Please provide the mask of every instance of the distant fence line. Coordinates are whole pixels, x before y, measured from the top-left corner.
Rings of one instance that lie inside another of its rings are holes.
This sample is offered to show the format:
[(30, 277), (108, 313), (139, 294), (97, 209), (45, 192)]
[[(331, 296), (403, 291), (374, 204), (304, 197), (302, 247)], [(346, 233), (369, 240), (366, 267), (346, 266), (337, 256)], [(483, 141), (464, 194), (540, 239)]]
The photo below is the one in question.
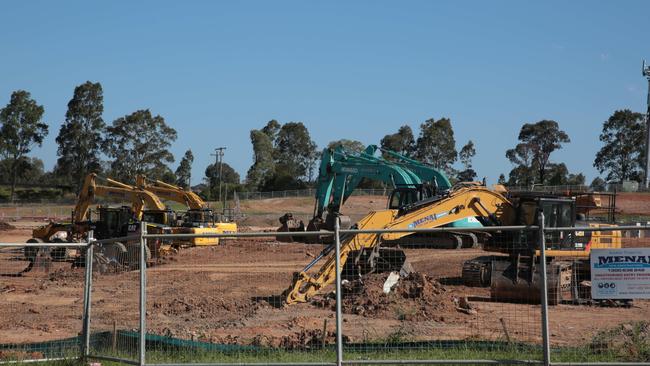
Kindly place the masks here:
[[(238, 200), (257, 200), (278, 198), (305, 197), (314, 197), (316, 194), (316, 188), (308, 188), (304, 189), (258, 192), (242, 191), (244, 192), (235, 192)], [(586, 185), (534, 185), (532, 186), (505, 186), (508, 190), (517, 192), (524, 191), (553, 192), (593, 192), (597, 191)], [(41, 199), (17, 200), (13, 203), (0, 201), (0, 207), (10, 207), (28, 205), (48, 204), (69, 205), (75, 206), (76, 201), (74, 198), (66, 197), (58, 199)], [(352, 192), (352, 196), (388, 196), (392, 189), (391, 187), (376, 189), (357, 189)], [(630, 189), (630, 186), (618, 184), (608, 184), (604, 192), (650, 192), (649, 190), (641, 186), (635, 186)], [(96, 203), (109, 203), (110, 201), (101, 200)]]
[[(261, 192), (237, 192), (238, 198), (241, 200), (256, 200), (278, 198), (303, 197), (314, 197), (316, 194), (316, 188), (308, 188), (310, 189), (292, 190)], [(384, 188), (382, 189), (357, 189), (352, 192), (352, 196), (387, 196), (391, 192), (391, 188)]]

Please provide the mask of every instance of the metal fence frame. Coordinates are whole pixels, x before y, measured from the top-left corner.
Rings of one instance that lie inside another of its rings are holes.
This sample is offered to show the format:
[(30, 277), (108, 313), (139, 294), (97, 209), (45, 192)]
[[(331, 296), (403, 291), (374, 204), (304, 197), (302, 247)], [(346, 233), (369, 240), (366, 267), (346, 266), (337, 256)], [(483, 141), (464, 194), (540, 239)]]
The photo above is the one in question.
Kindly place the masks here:
[[(481, 231), (537, 230), (539, 237), (540, 248), (541, 304), (542, 360), (479, 360), (473, 359), (385, 360), (345, 360), (343, 349), (343, 339), (341, 299), (341, 269), (339, 257), (341, 243), (340, 234), (423, 233), (432, 233), (448, 231), (472, 231), (476, 228), (453, 228), (378, 230), (342, 230), (336, 221), (335, 231), (301, 232), (303, 236), (318, 236), (329, 235), (334, 236), (336, 255), (336, 362), (242, 363), (146, 363), (146, 299), (147, 270), (145, 250), (148, 239), (201, 238), (225, 238), (283, 236), (290, 236), (296, 234), (289, 232), (257, 232), (226, 234), (150, 234), (146, 232), (146, 224), (142, 223), (139, 235), (101, 240), (94, 240), (91, 231), (86, 243), (51, 243), (35, 244), (13, 243), (0, 243), (0, 247), (87, 247), (83, 300), (83, 321), (81, 353), (79, 357), (39, 359), (16, 361), (0, 361), (0, 364), (35, 362), (44, 362), (64, 360), (102, 360), (142, 366), (222, 366), (231, 365), (246, 366), (269, 365), (337, 365), (389, 364), (410, 365), (456, 364), (529, 364), (552, 365), (641, 365), (649, 366), (650, 362), (614, 362), (610, 363), (552, 362), (549, 334), (548, 304), (547, 293), (545, 233), (561, 231), (603, 231), (650, 230), (650, 226), (577, 227), (545, 228), (543, 213), (539, 219), (540, 226), (513, 226), (483, 227)], [(139, 313), (139, 340), (138, 361), (90, 353), (92, 287), (93, 249), (95, 245), (126, 240), (140, 240)]]

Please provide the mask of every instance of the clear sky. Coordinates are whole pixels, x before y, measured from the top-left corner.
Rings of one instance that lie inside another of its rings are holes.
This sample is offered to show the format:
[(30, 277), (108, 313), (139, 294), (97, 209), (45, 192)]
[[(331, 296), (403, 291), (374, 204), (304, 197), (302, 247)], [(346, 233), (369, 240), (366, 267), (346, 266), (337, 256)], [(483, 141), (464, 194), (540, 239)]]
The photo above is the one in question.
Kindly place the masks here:
[(602, 122), (616, 109), (629, 108), (643, 113), (647, 83), (641, 75), (641, 59), (650, 57), (650, 1), (448, 1), (330, 1), (260, 2), (118, 1), (95, 2), (15, 1), (3, 3), (0, 12), (0, 105), (5, 106), (13, 89), (26, 89), (45, 109), (51, 132), (42, 148), (33, 151), (50, 170), (56, 161), (56, 136), (75, 86), (89, 80), (103, 84), (106, 123), (143, 107), (163, 116), (179, 133), (173, 148), (177, 164), (186, 148), (194, 151), (193, 184), (199, 183), (214, 147), (227, 146), (225, 159), (244, 177), (253, 157), (248, 131), (261, 127), (269, 120), (304, 122), (320, 149), (334, 139), (355, 139), (369, 145), (406, 123), (415, 129), (427, 118), (451, 117), (458, 149), (470, 138), (476, 143), (475, 170), (492, 181), (512, 168), (504, 152), (515, 145), (521, 123), (554, 118), (573, 140), (551, 159), (566, 162), (571, 172), (584, 172), (590, 180), (598, 174), (592, 166)]

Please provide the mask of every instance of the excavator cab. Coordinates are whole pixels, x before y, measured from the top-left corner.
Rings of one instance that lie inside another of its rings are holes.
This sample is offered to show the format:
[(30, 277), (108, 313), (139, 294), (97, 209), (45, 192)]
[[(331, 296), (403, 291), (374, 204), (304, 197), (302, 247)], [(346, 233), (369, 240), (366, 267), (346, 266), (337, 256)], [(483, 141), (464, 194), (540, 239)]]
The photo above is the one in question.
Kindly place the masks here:
[(214, 224), (215, 219), (213, 211), (210, 209), (191, 209), (186, 212), (186, 215), (183, 221), (183, 226), (192, 227), (206, 226)]
[(142, 221), (162, 225), (171, 225), (175, 223), (176, 218), (174, 212), (170, 210), (145, 210), (143, 212)]
[(415, 186), (398, 186), (392, 191), (388, 201), (388, 209), (394, 209), (401, 210), (415, 203), (435, 196), (436, 192), (435, 188), (427, 184), (419, 184)]
[[(516, 224), (529, 226), (538, 225), (539, 213), (543, 212), (545, 219), (545, 227), (549, 228), (562, 227), (574, 227), (576, 220), (576, 207), (575, 200), (570, 198), (546, 197), (524, 196), (517, 199), (516, 210)], [(575, 246), (574, 235), (572, 231), (563, 232), (547, 232), (545, 235), (546, 244), (548, 249), (567, 250), (574, 250)], [(536, 236), (537, 234), (530, 231), (526, 231), (526, 235), (523, 235), (520, 241), (512, 246), (513, 249), (527, 249), (531, 251), (539, 250)]]
[(123, 206), (118, 208), (112, 207), (98, 207), (99, 219), (95, 225), (95, 236), (100, 239), (124, 236), (128, 233), (128, 225), (137, 225), (133, 212), (129, 206)]

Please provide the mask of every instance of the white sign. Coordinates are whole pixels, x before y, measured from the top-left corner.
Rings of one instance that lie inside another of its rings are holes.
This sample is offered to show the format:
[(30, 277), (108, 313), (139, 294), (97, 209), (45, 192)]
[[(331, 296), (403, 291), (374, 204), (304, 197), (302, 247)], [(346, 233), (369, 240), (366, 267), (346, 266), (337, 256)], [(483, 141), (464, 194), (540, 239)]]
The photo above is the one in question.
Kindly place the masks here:
[(650, 248), (632, 248), (628, 249), (592, 249), (590, 258), (591, 262), (591, 290), (593, 299), (650, 299)]

